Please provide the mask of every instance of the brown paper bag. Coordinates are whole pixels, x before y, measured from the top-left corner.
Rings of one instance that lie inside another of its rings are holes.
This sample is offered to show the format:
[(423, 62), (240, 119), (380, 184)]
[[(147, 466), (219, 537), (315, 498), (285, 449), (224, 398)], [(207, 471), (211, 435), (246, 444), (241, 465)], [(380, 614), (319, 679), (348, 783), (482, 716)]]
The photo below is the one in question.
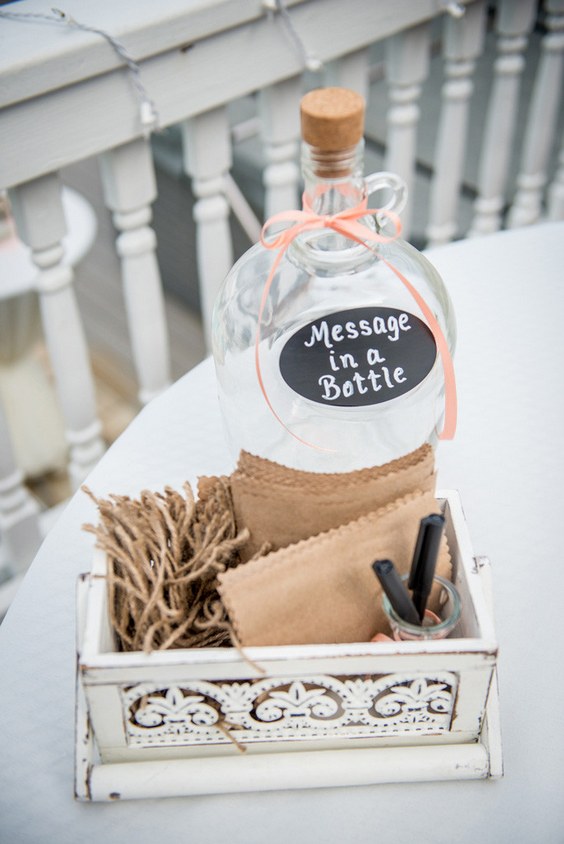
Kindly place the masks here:
[(268, 543), (271, 549), (278, 549), (339, 526), (380, 508), (400, 497), (417, 490), (435, 492), (434, 455), (431, 446), (425, 445), (410, 454), (382, 466), (345, 473), (311, 473), (287, 468), (271, 461), (242, 452), (236, 470), (231, 477), (231, 489), (235, 514), (238, 526), (249, 528), (251, 538), (241, 551), (241, 560), (247, 561)]
[[(352, 642), (368, 641), (378, 632), (389, 632), (381, 603), (381, 588), (370, 565), (376, 559), (391, 558), (401, 573), (408, 573), (421, 518), (440, 511), (440, 506), (431, 493), (413, 493), (350, 523), (255, 559), (219, 575), (219, 591), (238, 639), (244, 646)], [(451, 569), (448, 549), (444, 537), (436, 572), (448, 578)]]

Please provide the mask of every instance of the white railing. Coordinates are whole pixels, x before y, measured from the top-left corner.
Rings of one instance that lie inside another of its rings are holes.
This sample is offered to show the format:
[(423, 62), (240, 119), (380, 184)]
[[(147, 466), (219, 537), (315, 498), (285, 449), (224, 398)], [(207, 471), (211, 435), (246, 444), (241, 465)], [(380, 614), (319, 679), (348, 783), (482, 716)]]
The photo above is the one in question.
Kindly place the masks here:
[[(212, 303), (233, 258), (227, 215), (232, 207), (252, 236), (258, 224), (230, 174), (233, 136), (226, 107), (233, 100), (256, 92), (258, 130), (264, 145), (266, 165), (263, 175), (267, 215), (298, 202), (298, 101), (306, 85), (345, 84), (368, 95), (372, 44), (385, 41), (385, 72), (389, 94), (385, 164), (414, 186), (420, 97), (438, 31), (445, 66), (440, 113), (426, 232), (432, 244), (445, 243), (460, 233), (457, 218), (464, 168), (474, 69), (480, 60), (486, 25), (485, 0), (452, 3), (429, 0), (376, 1), (365, 0), (210, 0), (206, 4), (169, 0), (116, 3), (112, 0), (65, 0), (62, 19), (43, 0), (26, 0), (0, 7), (0, 187), (8, 189), (20, 238), (30, 247), (37, 270), (35, 283), (69, 446), (71, 475), (76, 486), (97, 461), (103, 448), (86, 343), (74, 294), (72, 269), (63, 261), (62, 239), (66, 231), (58, 172), (64, 166), (98, 155), (105, 198), (115, 223), (129, 327), (141, 401), (147, 401), (169, 384), (167, 335), (150, 208), (157, 194), (148, 130), (180, 124), (185, 168), (193, 184), (199, 279), (204, 327), (208, 336)], [(508, 162), (516, 143), (515, 119), (525, 51), (537, 9), (535, 0), (499, 0), (493, 24), (498, 46), (483, 125), (477, 196), (471, 235), (498, 230), (507, 204)], [(517, 195), (508, 220), (510, 225), (535, 222), (543, 214), (562, 217), (564, 201), (562, 166), (548, 192), (548, 211), (543, 204), (548, 175), (546, 170), (560, 107), (564, 45), (564, 1), (547, 0), (544, 38), (523, 149)], [(3, 433), (0, 467), (0, 529), (23, 567), (30, 555), (19, 539), (33, 509), (10, 454), (7, 434)]]

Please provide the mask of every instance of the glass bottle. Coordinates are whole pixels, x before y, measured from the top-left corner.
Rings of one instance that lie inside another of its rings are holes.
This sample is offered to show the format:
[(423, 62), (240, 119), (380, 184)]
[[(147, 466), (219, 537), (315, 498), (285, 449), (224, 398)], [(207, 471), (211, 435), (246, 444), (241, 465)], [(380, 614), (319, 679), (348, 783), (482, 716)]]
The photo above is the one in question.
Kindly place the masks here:
[(294, 468), (317, 472), (343, 472), (384, 463), (408, 453), (427, 441), (435, 444), (443, 422), (445, 381), (441, 357), (427, 319), (400, 277), (407, 280), (432, 313), (452, 354), (455, 342), (455, 323), (450, 299), (438, 272), (420, 252), (399, 238), (389, 239), (386, 212), (400, 211), (405, 202), (405, 187), (399, 178), (386, 172), (363, 177), (363, 99), (347, 89), (326, 88), (313, 91), (301, 100), (304, 205), (318, 215), (334, 215), (363, 205), (369, 194), (385, 191), (387, 202), (380, 214), (363, 216), (360, 222), (368, 234), (389, 241), (357, 243), (338, 231), (322, 227), (303, 230), (287, 246), (274, 273), (273, 266), (278, 253), (260, 242), (243, 255), (227, 276), (215, 303), (212, 334), (219, 398), (229, 443), (236, 456), (240, 448)]

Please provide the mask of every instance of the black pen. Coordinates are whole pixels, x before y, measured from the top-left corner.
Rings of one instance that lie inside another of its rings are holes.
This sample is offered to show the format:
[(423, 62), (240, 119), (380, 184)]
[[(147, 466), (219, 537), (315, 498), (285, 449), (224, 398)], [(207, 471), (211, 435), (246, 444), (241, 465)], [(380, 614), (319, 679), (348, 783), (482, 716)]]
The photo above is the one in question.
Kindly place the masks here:
[(411, 624), (420, 626), (420, 621), (415, 607), (393, 563), (387, 559), (373, 561), (372, 567), (384, 591), (388, 598), (393, 609), (399, 618)]
[(427, 603), (432, 587), (435, 571), (445, 520), (443, 516), (438, 514), (431, 514), (421, 520), (420, 527), (413, 558), (408, 584), (412, 591), (412, 599), (420, 621), (423, 621)]

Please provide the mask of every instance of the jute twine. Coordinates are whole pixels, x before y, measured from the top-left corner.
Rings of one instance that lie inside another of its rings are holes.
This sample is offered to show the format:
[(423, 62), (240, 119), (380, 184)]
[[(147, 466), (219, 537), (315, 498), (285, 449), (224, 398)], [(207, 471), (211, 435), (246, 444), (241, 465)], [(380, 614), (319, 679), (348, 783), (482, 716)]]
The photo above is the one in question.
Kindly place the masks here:
[(100, 518), (98, 525), (84, 525), (84, 529), (96, 535), (96, 544), (106, 552), (108, 560), (108, 598), (110, 621), (123, 651), (208, 647), (230, 645), (233, 640), (230, 624), (217, 590), (217, 574), (238, 563), (238, 549), (249, 539), (247, 530), (237, 531), (228, 478), (206, 478), (204, 493), (196, 502), (189, 483), (184, 484), (183, 495), (167, 486), (163, 493), (143, 491), (138, 499), (112, 494), (108, 500), (96, 498), (88, 488), (82, 487), (99, 508)]

